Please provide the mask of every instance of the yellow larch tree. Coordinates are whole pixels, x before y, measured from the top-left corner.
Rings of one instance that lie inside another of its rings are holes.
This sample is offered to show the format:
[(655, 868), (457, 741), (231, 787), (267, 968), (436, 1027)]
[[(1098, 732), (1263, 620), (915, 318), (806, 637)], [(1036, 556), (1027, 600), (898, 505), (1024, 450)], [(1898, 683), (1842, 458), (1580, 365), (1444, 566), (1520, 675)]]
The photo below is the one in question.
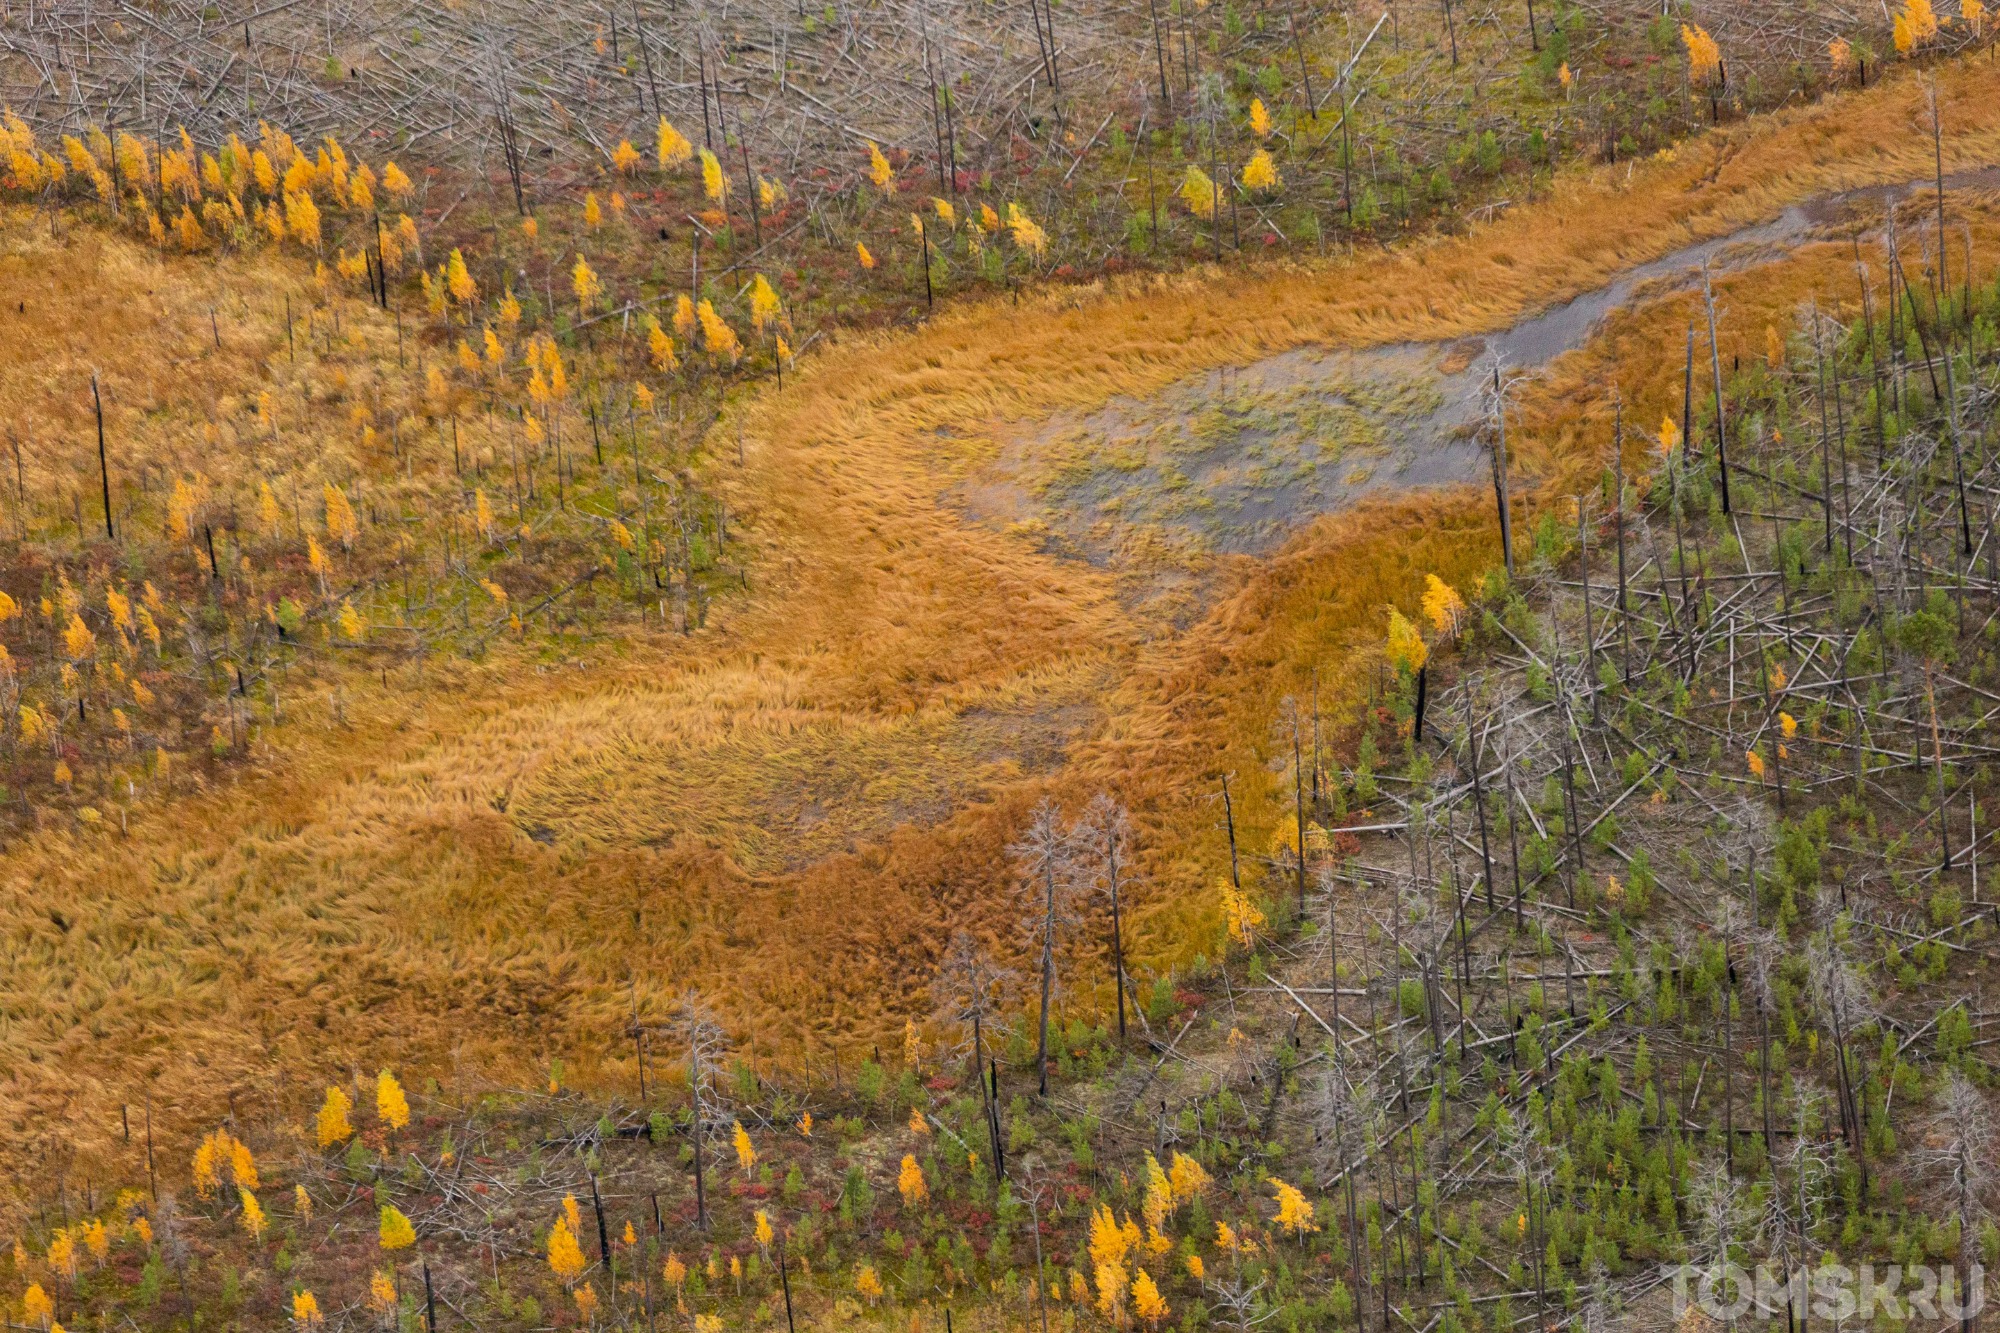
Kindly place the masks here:
[(781, 318), (782, 306), (776, 291), (761, 272), (754, 276), (749, 295), (749, 301), (753, 325), (760, 335), (766, 332), (770, 326)]
[[(311, 194), (317, 181), (317, 174), (313, 160), (302, 153), (289, 158), (282, 184), (282, 191), (286, 194)], [(163, 188), (178, 175), (173, 169), (174, 164), (171, 159), (163, 158), (161, 162), (161, 177)]]
[(322, 238), (320, 213), (312, 195), (306, 192), (295, 192), (284, 195), (284, 227), (293, 239), (318, 253)]
[(194, 517), (202, 499), (202, 489), (199, 479), (192, 484), (186, 477), (176, 477), (168, 499), (167, 512), (167, 528), (169, 537), (179, 543), (192, 540)]
[(74, 1284), (78, 1273), (75, 1240), (70, 1228), (59, 1228), (54, 1234), (46, 1252), (45, 1259), (50, 1269), (66, 1281)]
[(1173, 1200), (1176, 1208), (1200, 1198), (1211, 1181), (1209, 1174), (1197, 1160), (1177, 1150), (1173, 1155), (1169, 1173)]
[(328, 1086), (325, 1098), (316, 1118), (316, 1136), (319, 1146), (323, 1148), (347, 1141), (354, 1133), (349, 1117), (353, 1103), (347, 1093), (338, 1086)]
[(1017, 203), (1009, 203), (1008, 208), (1007, 225), (1015, 245), (1039, 259), (1046, 251), (1048, 240), (1046, 231)]
[(699, 152), (704, 193), (710, 201), (720, 204), (725, 200), (728, 190), (728, 182), (717, 156), (711, 151), (703, 147)]
[(703, 300), (696, 310), (702, 332), (704, 346), (715, 361), (732, 365), (741, 358), (741, 344), (733, 329), (718, 314), (709, 300)]
[(928, 1187), (921, 1167), (913, 1154), (905, 1154), (901, 1163), (897, 1184), (906, 1209), (914, 1209), (923, 1204), (928, 1197)]
[(1121, 1264), (1130, 1246), (1129, 1238), (1107, 1204), (1099, 1204), (1090, 1216), (1089, 1229), (1088, 1252), (1094, 1264)]
[(734, 1122), (732, 1136), (734, 1149), (740, 1165), (747, 1177), (751, 1172), (757, 1160), (757, 1154), (746, 1129), (739, 1120)]
[(660, 117), (658, 124), (656, 142), (657, 161), (661, 171), (682, 165), (691, 160), (693, 152), (691, 142), (674, 127), (665, 117)]
[(66, 655), (72, 662), (80, 662), (93, 658), (96, 651), (96, 637), (77, 613), (72, 613), (63, 635), (63, 642)]
[(1935, 39), (1939, 30), (1939, 24), (1931, 0), (1905, 0), (1904, 8), (1894, 17), (1893, 40), (1898, 53), (1907, 58), (1919, 48)]
[(895, 174), (893, 168), (876, 143), (868, 140), (867, 147), (869, 157), (868, 176), (872, 183), (886, 193), (891, 192)]
[(1252, 156), (1241, 173), (1240, 180), (1243, 188), (1253, 193), (1267, 193), (1277, 190), (1283, 184), (1269, 151), (1260, 148)]
[(1129, 1276), (1123, 1263), (1100, 1263), (1095, 1266), (1097, 1293), (1097, 1309), (1104, 1318), (1115, 1326), (1122, 1328), (1126, 1323), (1125, 1301), (1129, 1285)]
[(1721, 56), (1718, 44), (1701, 26), (1683, 24), (1680, 30), (1689, 65), (1689, 80), (1697, 86), (1705, 86), (1717, 80), (1721, 72)]
[(566, 369), (559, 350), (552, 339), (544, 335), (540, 344), (540, 365), (548, 377), (548, 388), (553, 399), (560, 400), (567, 396), (568, 385)]
[(1276, 1223), (1297, 1237), (1320, 1229), (1313, 1223), (1314, 1207), (1297, 1188), (1275, 1177), (1271, 1177), (1269, 1181), (1273, 1189), (1277, 1210)]
[(378, 1073), (376, 1096), (377, 1117), (392, 1130), (400, 1130), (408, 1126), (410, 1119), (410, 1109), (402, 1086), (391, 1071), (384, 1069)]
[(1192, 213), (1200, 219), (1211, 219), (1216, 212), (1218, 191), (1213, 180), (1196, 165), (1190, 164), (1187, 168), (1178, 192)]
[(241, 1208), (241, 1223), (245, 1231), (253, 1241), (260, 1241), (267, 1225), (266, 1216), (256, 1196), (250, 1190), (239, 1188), (239, 1200)]
[(358, 520), (350, 503), (341, 488), (330, 482), (323, 485), (323, 498), (325, 509), (325, 526), (330, 539), (340, 544), (343, 550), (351, 550), (359, 534)]
[(1435, 632), (1450, 640), (1457, 636), (1466, 610), (1465, 602), (1459, 593), (1434, 573), (1426, 574), (1426, 585), (1421, 604), (1424, 615), (1430, 621)]
[(241, 1188), (258, 1189), (261, 1183), (251, 1151), (226, 1130), (217, 1130), (206, 1135), (198, 1146), (192, 1162), (191, 1176), (198, 1196), (204, 1199), (213, 1199), (224, 1180)]
[(1266, 922), (1265, 915), (1248, 896), (1228, 879), (1221, 879), (1218, 886), (1223, 916), (1229, 937), (1249, 949), (1255, 948), (1256, 931)]
[(461, 251), (454, 247), (448, 258), (446, 268), (446, 287), (451, 298), (463, 307), (476, 302), (478, 295), (477, 284), (470, 274)]
[(579, 255), (572, 271), (572, 287), (579, 304), (580, 316), (587, 316), (589, 309), (601, 299), (603, 290), (601, 280), (583, 256)]
[(1424, 667), (1427, 661), (1429, 650), (1416, 626), (1398, 610), (1390, 608), (1389, 615), (1386, 650), (1390, 663), (1396, 670), (1413, 675)]
[(586, 1262), (574, 1229), (567, 1217), (558, 1220), (551, 1229), (547, 1244), (547, 1260), (552, 1273), (566, 1286), (573, 1285), (585, 1270)]
[(107, 588), (105, 596), (106, 604), (114, 626), (122, 637), (130, 634), (134, 627), (133, 609), (130, 597), (115, 588)]
[(416, 1237), (411, 1220), (395, 1206), (384, 1204), (380, 1209), (378, 1236), (380, 1247), (387, 1252), (409, 1247), (415, 1243)]
[(1131, 1290), (1133, 1313), (1149, 1328), (1158, 1326), (1171, 1314), (1170, 1308), (1150, 1274), (1141, 1269), (1133, 1279)]
[(1146, 1177), (1143, 1210), (1144, 1218), (1149, 1228), (1156, 1231), (1163, 1228), (1174, 1207), (1174, 1194), (1171, 1182), (1155, 1156), (1149, 1150), (1144, 1157)]
[(1671, 460), (1682, 442), (1680, 428), (1670, 415), (1665, 415), (1658, 433), (1658, 447), (1663, 458)]
[(648, 335), (649, 355), (654, 368), (664, 373), (675, 371), (680, 365), (673, 341), (656, 319), (648, 318)]

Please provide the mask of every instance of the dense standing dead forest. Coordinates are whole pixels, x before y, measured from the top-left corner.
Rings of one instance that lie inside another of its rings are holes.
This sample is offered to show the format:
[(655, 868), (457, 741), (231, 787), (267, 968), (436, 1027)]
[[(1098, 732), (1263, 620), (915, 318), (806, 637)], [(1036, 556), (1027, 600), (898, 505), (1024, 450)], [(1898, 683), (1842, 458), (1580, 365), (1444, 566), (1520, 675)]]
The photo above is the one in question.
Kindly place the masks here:
[[(1985, 10), (1768, 8), (1017, 4), (910, 7), (107, 6), (64, 1), (0, 11), (0, 1062), (10, 1325), (29, 1328), (1076, 1327), (1486, 1330), (1772, 1321), (1967, 1328), (1974, 1266), (2000, 1263), (1994, 1203), (1992, 789), (2000, 123)], [(1733, 1314), (1682, 1310), (1674, 1266), (1728, 1262), (1776, 1276)], [(1868, 1262), (1923, 1296), (1880, 1311), (1818, 1303)]]

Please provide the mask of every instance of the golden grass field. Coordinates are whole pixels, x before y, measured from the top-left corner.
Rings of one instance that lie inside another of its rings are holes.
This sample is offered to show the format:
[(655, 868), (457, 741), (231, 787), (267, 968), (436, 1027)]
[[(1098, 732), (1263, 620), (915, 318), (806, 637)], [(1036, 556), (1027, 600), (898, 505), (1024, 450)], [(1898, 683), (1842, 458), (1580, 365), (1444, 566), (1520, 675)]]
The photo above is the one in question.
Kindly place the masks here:
[[(629, 1008), (661, 1014), (680, 987), (700, 988), (744, 1044), (792, 1063), (863, 1050), (929, 1007), (924, 984), (954, 926), (1009, 939), (1014, 913), (1003, 846), (1035, 799), (1114, 790), (1139, 814), (1145, 847), (1133, 925), (1142, 962), (1163, 966), (1214, 946), (1211, 884), (1226, 860), (1215, 780), (1231, 773), (1248, 848), (1262, 850), (1281, 792), (1269, 760), (1279, 700), (1319, 679), (1329, 715), (1352, 707), (1388, 603), (1411, 604), (1426, 571), (1464, 586), (1498, 558), (1489, 494), (1482, 488), (1379, 499), (1312, 524), (1269, 560), (1223, 560), (1213, 605), (1182, 632), (1122, 600), (1116, 570), (1045, 556), (1030, 535), (961, 520), (947, 493), (1010, 426), (1156, 392), (1193, 374), (1297, 348), (1443, 339), (1494, 329), (1634, 264), (1835, 189), (1927, 175), (1931, 146), (1916, 79), (1906, 78), (1691, 141), (1673, 157), (1567, 174), (1550, 196), (1461, 236), (1256, 275), (1139, 279), (951, 309), (914, 331), (836, 342), (784, 383), (737, 401), (716, 427), (712, 466), (752, 549), (747, 590), (718, 605), (705, 635), (638, 634), (560, 667), (525, 653), (345, 678), (338, 722), (323, 683), (292, 701), (251, 762), (207, 789), (138, 805), (128, 832), (52, 818), (0, 861), (0, 1115), (15, 1153), (33, 1157), (52, 1134), (87, 1153), (111, 1149), (120, 1105), (148, 1094), (165, 1124), (205, 1116), (228, 1094), (240, 1105), (289, 1099), (309, 1070), (395, 1064), (437, 1074), (543, 1078), (555, 1058), (576, 1083), (629, 1086)], [(30, 309), (0, 311), (0, 395), (91, 363), (154, 357), (161, 384), (177, 382), (167, 343), (118, 313), (118, 298), (141, 280), (197, 343), (214, 291), (260, 291), (259, 264), (156, 263), (117, 239), (69, 237), (58, 273), (32, 219), (12, 218), (0, 274)], [(1609, 440), (1604, 368), (1619, 360), (1630, 420), (1653, 424), (1677, 398), (1685, 297), (1643, 317), (1621, 316), (1523, 401), (1516, 455), (1534, 485), (1561, 494), (1593, 479)], [(1846, 247), (1826, 245), (1722, 284), (1730, 331), (1747, 351), (1816, 287), (1832, 302), (1854, 299)], [(1947, 169), (2000, 161), (2000, 114), (1985, 67), (1941, 70)], [(254, 392), (261, 356), (251, 336), (205, 372), (202, 394)], [(54, 404), (25, 422), (54, 436), (78, 424)], [(263, 356), (283, 341), (282, 319), (261, 332)], [(1976, 243), (1996, 242), (1983, 211)]]

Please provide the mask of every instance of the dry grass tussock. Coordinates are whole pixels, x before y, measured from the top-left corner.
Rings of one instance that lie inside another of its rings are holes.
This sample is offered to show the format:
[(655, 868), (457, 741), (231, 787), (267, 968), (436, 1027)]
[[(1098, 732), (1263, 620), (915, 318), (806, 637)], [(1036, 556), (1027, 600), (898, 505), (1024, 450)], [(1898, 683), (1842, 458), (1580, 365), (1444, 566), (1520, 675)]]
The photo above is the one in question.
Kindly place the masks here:
[[(784, 389), (745, 401), (716, 428), (715, 469), (759, 549), (748, 589), (696, 640), (638, 638), (575, 672), (508, 658), (387, 684), (347, 679), (345, 724), (302, 699), (261, 774), (139, 814), (132, 832), (53, 826), (10, 849), (0, 890), (0, 937), (7, 939), (0, 1099), (14, 1144), (33, 1144), (30, 1118), (63, 1116), (81, 1146), (150, 1080), (168, 1123), (277, 1068), (401, 1060), (518, 1070), (561, 1055), (575, 1079), (627, 1078), (618, 1031), (636, 988), (642, 1008), (689, 982), (707, 990), (733, 1029), (793, 1059), (871, 1040), (928, 1004), (922, 989), (952, 924), (1008, 935), (1005, 842), (1036, 795), (1116, 788), (1142, 813), (1147, 854), (1136, 928), (1147, 960), (1163, 964), (1214, 942), (1208, 885), (1226, 862), (1212, 776), (1236, 773), (1248, 850), (1272, 824), (1271, 735), (1280, 699), (1322, 682), (1324, 707), (1337, 715), (1379, 638), (1384, 603), (1412, 604), (1425, 571), (1464, 584), (1496, 558), (1486, 496), (1471, 491), (1386, 499), (1313, 525), (1270, 562), (1237, 566), (1206, 620), (1179, 635), (1124, 608), (1112, 572), (1047, 557), (1027, 538), (962, 523), (940, 496), (1004, 424), (1149, 394), (1193, 373), (1305, 344), (1352, 345), (1472, 334), (1596, 284), (1616, 270), (1835, 188), (1921, 177), (1930, 166), (1915, 82), (1906, 80), (1691, 142), (1673, 158), (1566, 177), (1553, 197), (1454, 240), (1246, 281), (1154, 280), (952, 311), (915, 332), (830, 348)], [(1984, 69), (1942, 72), (1949, 166), (1995, 161), (2000, 125)], [(1564, 431), (1561, 376), (1528, 415), (1527, 463), (1549, 479), (1604, 448), (1603, 430)], [(153, 289), (187, 324), (204, 314), (214, 271), (187, 269), (182, 290)], [(1673, 358), (1631, 397), (1663, 396)], [(54, 335), (41, 324), (8, 332), (10, 348)], [(76, 356), (122, 335), (86, 327)]]
[(78, 438), (92, 427), (88, 377), (93, 366), (117, 370), (110, 382), (114, 418), (126, 407), (205, 414), (213, 400), (210, 384), (240, 384), (250, 381), (265, 355), (284, 340), (282, 313), (263, 303), (219, 313), (231, 335), (218, 364), (205, 365), (200, 377), (185, 374), (189, 362), (212, 352), (209, 309), (218, 292), (272, 291), (295, 280), (292, 266), (265, 252), (218, 256), (214, 266), (156, 264), (148, 252), (91, 230), (74, 230), (52, 238), (43, 218), (25, 209), (8, 209), (0, 219), (0, 287), (9, 297), (0, 308), (0, 400), (8, 404), (8, 424), (38, 482), (47, 478), (55, 437)]

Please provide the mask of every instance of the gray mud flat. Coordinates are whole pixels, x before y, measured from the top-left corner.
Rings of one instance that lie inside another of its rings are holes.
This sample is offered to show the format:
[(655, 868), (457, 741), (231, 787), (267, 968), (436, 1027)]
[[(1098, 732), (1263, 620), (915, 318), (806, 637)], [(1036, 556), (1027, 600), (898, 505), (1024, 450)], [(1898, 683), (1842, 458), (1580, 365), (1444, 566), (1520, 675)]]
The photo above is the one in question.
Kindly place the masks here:
[(976, 517), (998, 517), (1007, 512), (994, 501), (1024, 506), (1047, 526), (1050, 539), (1092, 563), (1113, 564), (1139, 544), (1184, 554), (1253, 553), (1272, 548), (1303, 514), (1337, 507), (1357, 494), (1396, 485), (1436, 484), (1451, 468), (1409, 447), (1404, 422), (1427, 418), (1443, 405), (1421, 355), (1385, 359), (1302, 348), (1242, 368), (1204, 374), (1144, 400), (1117, 399), (1093, 413), (1044, 422), (1008, 445), (994, 474), (1013, 480), (1003, 493), (967, 491), (968, 506)]

